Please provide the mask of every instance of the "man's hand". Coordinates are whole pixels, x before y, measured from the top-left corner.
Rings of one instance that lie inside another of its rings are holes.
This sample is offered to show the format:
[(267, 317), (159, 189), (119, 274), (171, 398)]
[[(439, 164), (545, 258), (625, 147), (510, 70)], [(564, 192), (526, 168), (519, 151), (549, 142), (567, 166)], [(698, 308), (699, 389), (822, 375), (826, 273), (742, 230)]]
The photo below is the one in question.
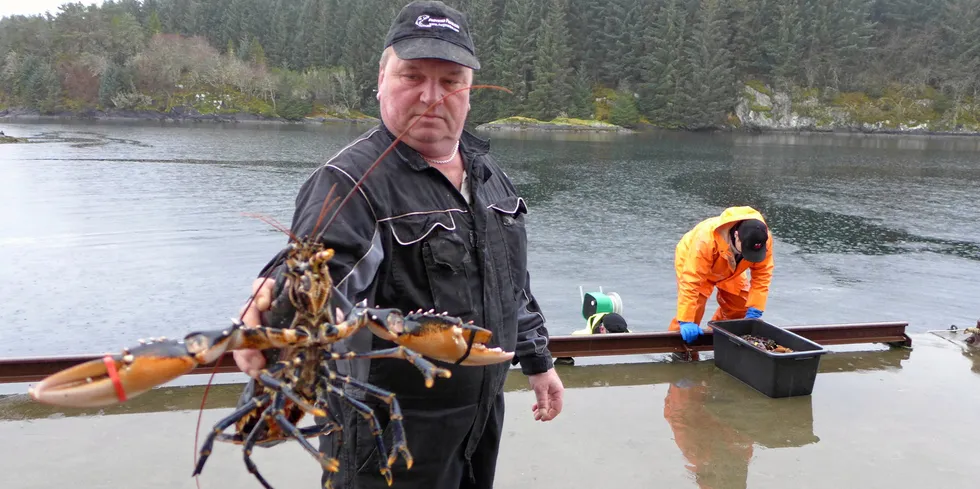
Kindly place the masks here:
[[(272, 300), (272, 293), (275, 282), (273, 278), (258, 278), (253, 283), (253, 292), (255, 297), (244, 311), (242, 320), (247, 327), (253, 328), (261, 325), (260, 313), (270, 309)], [(239, 369), (251, 377), (257, 377), (260, 370), (265, 367), (266, 360), (260, 351), (255, 349), (233, 350), (233, 356)]]
[(543, 373), (528, 376), (530, 385), (535, 393), (537, 401), (533, 404), (532, 409), (535, 420), (544, 421), (548, 421), (553, 419), (558, 416), (562, 409), (562, 399), (564, 388), (562, 383), (556, 371), (552, 368)]

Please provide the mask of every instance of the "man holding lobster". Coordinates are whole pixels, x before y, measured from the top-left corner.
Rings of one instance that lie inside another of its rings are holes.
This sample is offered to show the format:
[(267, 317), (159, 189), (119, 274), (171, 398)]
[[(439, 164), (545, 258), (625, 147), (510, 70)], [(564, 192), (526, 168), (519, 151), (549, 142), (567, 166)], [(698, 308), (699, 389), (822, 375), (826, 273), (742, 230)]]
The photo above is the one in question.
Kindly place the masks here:
[[(480, 68), (465, 15), (437, 1), (416, 1), (405, 6), (391, 24), (380, 61), (378, 83), (381, 123), (348, 145), (312, 173), (300, 189), (290, 232), (299, 237), (322, 231), (322, 241), (336, 252), (330, 263), (336, 304), (345, 313), (362, 300), (373, 306), (442, 311), (491, 330), (493, 345), (515, 353), (513, 364), (519, 363), (538, 399), (531, 409), (536, 420), (549, 421), (561, 413), (563, 388), (550, 356), (545, 320), (530, 289), (527, 267), (526, 204), (502, 169), (489, 154), (489, 143), (464, 130), (474, 72)], [(503, 386), (510, 362), (481, 366), (462, 366), (436, 362), (453, 373), (427, 389), (417, 369), (401, 359), (361, 359), (337, 361), (337, 371), (395, 393), (403, 411), (407, 442), (415, 461), (411, 469), (397, 462), (391, 471), (397, 488), (492, 488), (504, 416)], [(344, 446), (334, 454), (332, 439), (321, 439), (321, 451), (340, 460), (339, 487), (374, 488), (388, 487), (376, 468), (378, 454), (367, 421), (343, 403), (330, 404), (343, 427)], [(268, 309), (273, 298), (273, 281), (259, 278), (253, 285), (256, 299), (245, 313), (244, 321), (250, 328), (261, 324), (260, 312)], [(356, 191), (340, 208), (331, 229), (315, 230), (322, 205), (332, 186), (337, 197)], [(341, 346), (357, 352), (394, 346), (364, 329)], [(266, 363), (260, 351), (235, 351), (237, 366), (253, 377)], [(261, 271), (264, 276), (282, 266), (280, 254)], [(385, 426), (387, 409), (379, 401), (371, 406)], [(403, 139), (372, 169), (373, 164), (400, 135)], [(372, 168), (358, 189), (353, 185)]]

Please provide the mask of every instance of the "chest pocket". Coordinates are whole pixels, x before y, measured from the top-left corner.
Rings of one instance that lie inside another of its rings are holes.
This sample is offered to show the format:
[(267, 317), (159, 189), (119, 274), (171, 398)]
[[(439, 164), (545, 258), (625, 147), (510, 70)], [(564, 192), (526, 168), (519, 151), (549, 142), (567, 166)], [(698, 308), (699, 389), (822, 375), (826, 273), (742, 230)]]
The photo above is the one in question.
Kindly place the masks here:
[(496, 220), (500, 231), (500, 247), (504, 252), (506, 267), (516, 292), (524, 288), (525, 282), (527, 240), (526, 223), (527, 205), (523, 198), (516, 196), (508, 196), (493, 203), (488, 206)]
[(431, 303), (436, 312), (446, 312), (451, 315), (464, 316), (471, 313), (473, 309), (470, 281), (475, 277), (473, 259), (464, 236), (469, 237), (466, 228), (457, 226), (457, 219), (464, 219), (461, 209), (407, 214), (386, 220), (401, 256), (392, 260), (393, 275), (398, 293), (407, 295), (418, 294), (413, 302), (419, 304)]

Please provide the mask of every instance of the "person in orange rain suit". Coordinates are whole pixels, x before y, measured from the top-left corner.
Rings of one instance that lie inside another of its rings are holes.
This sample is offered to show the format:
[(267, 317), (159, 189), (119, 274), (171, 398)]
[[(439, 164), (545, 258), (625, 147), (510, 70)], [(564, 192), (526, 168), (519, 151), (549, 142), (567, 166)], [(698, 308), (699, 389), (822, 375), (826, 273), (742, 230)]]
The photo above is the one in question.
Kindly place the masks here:
[[(676, 316), (671, 321), (668, 331), (679, 331), (684, 341), (691, 344), (701, 333), (700, 325), (707, 301), (716, 286), (719, 307), (711, 320), (723, 320), (761, 317), (765, 309), (774, 264), (772, 253), (772, 236), (761, 213), (748, 206), (726, 208), (720, 215), (703, 220), (683, 236), (675, 248), (675, 265), (678, 291)], [(751, 282), (747, 276), (751, 269)]]
[(700, 489), (745, 489), (747, 485), (748, 469), (753, 453), (753, 440), (720, 419), (712, 415), (705, 409), (706, 387), (699, 383), (681, 381), (670, 384), (664, 403), (664, 417), (672, 429), (675, 442), (688, 462), (686, 468), (693, 473)]

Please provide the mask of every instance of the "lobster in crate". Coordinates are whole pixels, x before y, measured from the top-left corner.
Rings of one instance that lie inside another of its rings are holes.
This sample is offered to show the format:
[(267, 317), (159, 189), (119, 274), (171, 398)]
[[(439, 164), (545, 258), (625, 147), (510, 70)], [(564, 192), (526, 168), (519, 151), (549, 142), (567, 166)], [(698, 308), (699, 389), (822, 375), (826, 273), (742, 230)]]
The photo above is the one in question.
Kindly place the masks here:
[[(246, 394), (233, 413), (217, 422), (202, 444), (193, 475), (200, 474), (216, 440), (243, 445), (246, 465), (264, 487), (272, 489), (249, 457), (254, 446), (272, 446), (293, 438), (331, 474), (339, 471), (339, 461), (323, 455), (306, 440), (321, 435), (342, 435), (341, 428), (327, 408), (328, 395), (350, 403), (359, 414), (369, 419), (378, 450), (380, 470), (390, 487), (392, 483), (391, 468), (400, 453), (409, 469), (413, 458), (407, 447), (399, 404), (393, 393), (334, 371), (328, 362), (359, 358), (398, 358), (410, 362), (423, 374), (426, 387), (431, 387), (437, 377), (448, 378), (451, 371), (438, 367), (426, 358), (463, 365), (487, 365), (510, 361), (515, 353), (488, 347), (491, 331), (434, 310), (404, 312), (397, 309), (370, 308), (364, 303), (356, 304), (345, 316), (339, 308), (330, 309), (333, 286), (328, 269), (334, 251), (321, 243), (315, 236), (299, 238), (272, 222), (291, 237), (285, 256), (285, 266), (275, 283), (275, 297), (263, 323), (281, 325), (249, 328), (238, 318), (227, 328), (189, 333), (182, 339), (152, 339), (110, 355), (54, 373), (30, 389), (29, 394), (37, 402), (64, 407), (97, 407), (126, 401), (192, 371), (196, 366), (214, 363), (229, 351), (245, 349), (263, 350), (273, 358), (256, 377), (255, 388)], [(386, 449), (378, 419), (368, 405), (345, 394), (346, 385), (357, 388), (387, 404), (393, 433), (391, 450)], [(374, 334), (397, 345), (391, 349), (363, 352), (335, 350), (334, 345), (366, 327)], [(326, 419), (324, 424), (300, 428), (298, 424), (308, 414)], [(326, 197), (317, 227), (335, 199)], [(377, 165), (401, 139), (400, 135), (373, 165)], [(347, 197), (357, 191), (358, 181)], [(224, 432), (234, 425), (233, 434)]]

